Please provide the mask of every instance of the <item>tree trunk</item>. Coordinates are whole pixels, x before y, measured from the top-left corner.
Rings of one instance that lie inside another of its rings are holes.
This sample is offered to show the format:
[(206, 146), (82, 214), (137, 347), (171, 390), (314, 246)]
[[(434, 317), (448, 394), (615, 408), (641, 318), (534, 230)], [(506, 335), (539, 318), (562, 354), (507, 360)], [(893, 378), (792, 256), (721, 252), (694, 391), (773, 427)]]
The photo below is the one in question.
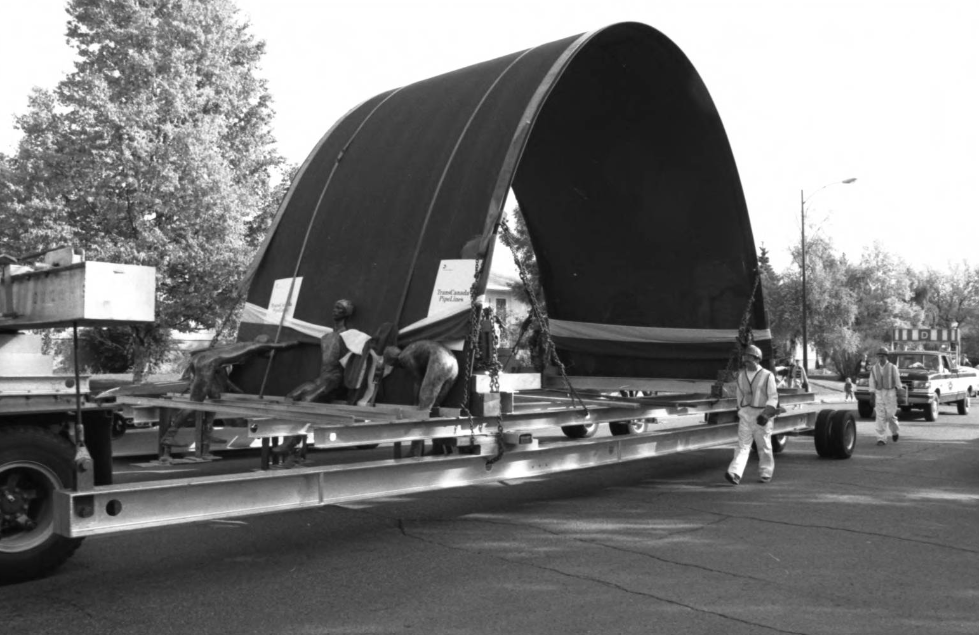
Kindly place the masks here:
[(135, 326), (131, 327), (133, 334), (133, 383), (137, 385), (144, 383), (150, 364), (150, 353), (148, 345), (150, 335), (156, 325), (150, 325), (146, 326)]

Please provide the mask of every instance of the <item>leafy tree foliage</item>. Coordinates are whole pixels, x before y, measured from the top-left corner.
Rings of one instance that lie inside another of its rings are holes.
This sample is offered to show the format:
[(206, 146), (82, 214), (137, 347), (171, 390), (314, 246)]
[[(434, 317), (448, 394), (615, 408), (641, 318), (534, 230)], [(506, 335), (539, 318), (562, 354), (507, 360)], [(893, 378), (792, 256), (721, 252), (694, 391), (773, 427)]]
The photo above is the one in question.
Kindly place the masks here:
[(265, 44), (254, 39), (229, 0), (69, 0), (67, 36), (78, 57), (74, 71), (52, 91), (37, 90), (30, 96), (28, 112), (16, 120), (24, 135), (15, 155), (4, 162), (4, 185), (0, 192), (0, 237), (6, 249), (23, 253), (68, 244), (86, 248), (88, 259), (147, 265), (157, 267), (157, 323), (132, 329), (135, 372), (138, 382), (150, 359), (149, 349), (161, 340), (158, 331), (219, 327), (240, 301), (237, 284), (275, 204), (272, 180), (282, 161), (273, 147), (271, 99), (264, 80), (255, 75)]
[(789, 357), (801, 339), (801, 280), (794, 271), (778, 273), (773, 268), (766, 248), (762, 247), (759, 256), (759, 265), (761, 272), (761, 282), (770, 328), (772, 334), (776, 357)]
[[(807, 241), (806, 250), (809, 339), (816, 347), (821, 358), (843, 376), (854, 376), (862, 356), (881, 345), (892, 345), (891, 335), (894, 328), (918, 326), (947, 328), (956, 321), (962, 330), (963, 350), (971, 357), (979, 355), (979, 269), (970, 269), (965, 265), (952, 265), (948, 272), (926, 271), (918, 272), (911, 268), (898, 256), (887, 252), (877, 243), (866, 249), (857, 264), (834, 252), (831, 241), (817, 236)], [(761, 257), (769, 315), (776, 347), (792, 350), (801, 324), (801, 315), (797, 309), (801, 304), (801, 248), (795, 248), (791, 251), (797, 263), (785, 272), (767, 271)]]
[(975, 326), (979, 319), (979, 269), (970, 269), (965, 263), (951, 265), (948, 273), (941, 273), (929, 268), (921, 276), (915, 296), (930, 323), (936, 326), (948, 328), (954, 323), (958, 323), (960, 327), (971, 325)]
[[(134, 340), (131, 331), (125, 327), (93, 327), (79, 330), (78, 347), (80, 366), (88, 373), (125, 373), (132, 369), (132, 364)], [(148, 346), (150, 368), (154, 368), (167, 361), (172, 355), (169, 345), (170, 341), (169, 334), (162, 330), (149, 332), (162, 340)], [(60, 340), (51, 351), (62, 359), (62, 371), (70, 371), (74, 366), (74, 346), (70, 340)]]

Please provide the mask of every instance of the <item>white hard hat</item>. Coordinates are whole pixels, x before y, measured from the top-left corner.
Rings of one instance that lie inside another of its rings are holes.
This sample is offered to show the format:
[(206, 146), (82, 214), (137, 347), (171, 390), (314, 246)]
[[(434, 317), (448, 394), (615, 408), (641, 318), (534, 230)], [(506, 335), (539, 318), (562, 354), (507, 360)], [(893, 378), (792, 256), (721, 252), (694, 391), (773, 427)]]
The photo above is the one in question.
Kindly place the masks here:
[(762, 358), (762, 354), (761, 349), (754, 345), (749, 345), (743, 350), (743, 355), (751, 355), (755, 357), (759, 360), (763, 359)]

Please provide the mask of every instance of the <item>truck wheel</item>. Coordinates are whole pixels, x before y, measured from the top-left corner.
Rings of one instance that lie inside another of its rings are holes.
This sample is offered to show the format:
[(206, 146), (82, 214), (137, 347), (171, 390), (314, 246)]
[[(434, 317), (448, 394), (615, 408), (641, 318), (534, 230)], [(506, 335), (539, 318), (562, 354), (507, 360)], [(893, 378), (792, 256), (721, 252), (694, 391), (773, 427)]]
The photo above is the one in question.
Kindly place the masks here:
[(830, 419), (829, 441), (831, 456), (837, 459), (847, 459), (851, 457), (856, 444), (856, 421), (852, 411), (841, 411), (834, 412)]
[(576, 439), (591, 438), (597, 433), (599, 423), (591, 423), (589, 424), (562, 426), (562, 432), (569, 438)]
[(778, 454), (784, 451), (787, 444), (788, 438), (787, 434), (773, 434), (771, 437), (771, 441), (773, 454)]
[(969, 397), (962, 398), (957, 403), (958, 415), (964, 415), (968, 414), (970, 408), (970, 404)]
[(869, 419), (874, 417), (874, 408), (872, 404), (868, 401), (858, 401), (858, 410), (860, 417), (865, 419)]
[(937, 421), (939, 408), (938, 404), (937, 395), (933, 395), (931, 399), (924, 409), (925, 417), (926, 421), (931, 422)]
[(830, 420), (836, 411), (830, 410), (821, 410), (817, 415), (815, 423), (814, 438), (817, 455), (823, 458), (828, 458), (832, 456), (832, 451), (830, 443), (830, 430), (831, 424)]
[(54, 533), (54, 493), (57, 489), (73, 485), (74, 447), (68, 440), (44, 429), (18, 426), (14, 427), (0, 427), (0, 584), (23, 581), (46, 575), (67, 560), (81, 544), (82, 539), (69, 539)]

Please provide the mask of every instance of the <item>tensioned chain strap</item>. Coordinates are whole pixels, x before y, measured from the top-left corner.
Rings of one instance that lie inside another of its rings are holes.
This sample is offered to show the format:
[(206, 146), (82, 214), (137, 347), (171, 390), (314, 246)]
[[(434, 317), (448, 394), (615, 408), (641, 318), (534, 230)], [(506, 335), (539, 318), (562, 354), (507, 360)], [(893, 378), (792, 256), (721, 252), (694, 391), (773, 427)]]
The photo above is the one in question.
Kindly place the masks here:
[[(491, 343), (487, 364), (490, 375), (490, 393), (500, 393), (499, 376), (502, 366), (498, 358), (499, 341), (503, 326), (501, 319), (488, 306), (484, 311), (484, 318), (491, 320)], [(497, 412), (497, 454), (486, 462), (485, 466), (487, 470), (491, 469), (493, 464), (501, 460), (505, 452), (502, 407)]]
[(761, 277), (756, 269), (754, 284), (746, 306), (739, 326), (737, 338), (737, 345), (732, 350), (726, 370), (728, 374), (732, 373), (736, 371), (741, 352), (745, 348), (754, 341), (753, 333), (749, 325), (750, 320), (756, 294), (760, 284)]
[(468, 405), (469, 401), (470, 385), (473, 369), (474, 358), (477, 353), (477, 341), (481, 310), (477, 301), (478, 281), (480, 277), (483, 260), (476, 260), (474, 279), (470, 291), (471, 300), (470, 317), (470, 329), (467, 337), (468, 353), (466, 357), (466, 364), (464, 380), (464, 391), (462, 401), (462, 410), (467, 414), (470, 433), (470, 447), (475, 447), (475, 430), (473, 417)]
[(544, 341), (545, 351), (544, 357), (545, 363), (549, 359), (557, 366), (566, 387), (570, 395), (579, 402), (586, 416), (589, 414), (587, 407), (575, 390), (568, 379), (565, 367), (558, 356), (549, 331), (546, 317), (543, 312), (536, 297), (531, 288), (527, 275), (525, 263), (519, 258), (515, 249), (515, 240), (506, 220), (505, 216), (501, 216), (500, 227), (500, 236), (504, 245), (510, 249), (522, 283), (531, 308), (531, 312), (535, 322), (539, 328)]

